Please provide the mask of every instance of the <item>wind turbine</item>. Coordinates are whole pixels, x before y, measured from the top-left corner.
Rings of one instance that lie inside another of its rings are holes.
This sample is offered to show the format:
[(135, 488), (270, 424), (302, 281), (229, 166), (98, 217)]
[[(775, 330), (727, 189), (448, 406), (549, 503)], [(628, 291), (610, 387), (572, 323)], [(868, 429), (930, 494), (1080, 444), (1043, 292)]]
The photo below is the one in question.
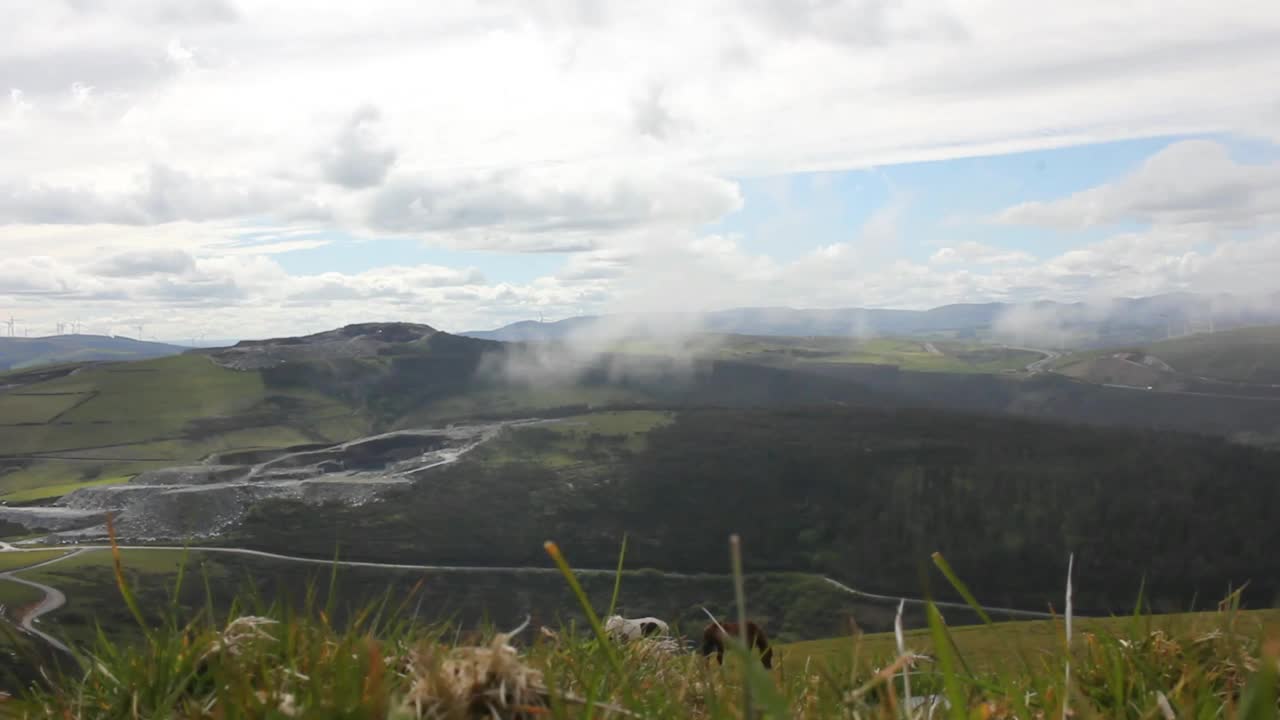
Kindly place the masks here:
[(21, 321), (11, 316), (8, 320), (3, 322), (2, 324), (6, 324), (8, 328), (8, 337), (15, 337), (15, 326), (17, 322)]

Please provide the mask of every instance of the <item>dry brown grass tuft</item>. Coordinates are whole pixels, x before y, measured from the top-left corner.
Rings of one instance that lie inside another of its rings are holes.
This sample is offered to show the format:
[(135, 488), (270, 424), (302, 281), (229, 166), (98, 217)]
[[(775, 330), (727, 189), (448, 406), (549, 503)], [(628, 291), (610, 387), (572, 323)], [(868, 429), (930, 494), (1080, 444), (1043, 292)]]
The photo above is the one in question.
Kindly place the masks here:
[(528, 665), (508, 642), (515, 633), (503, 633), (495, 636), (487, 646), (449, 648), (436, 642), (426, 642), (410, 651), (407, 666), (411, 686), (402, 702), (402, 716), (421, 718), (526, 718), (544, 714), (548, 711), (549, 699), (542, 672)]

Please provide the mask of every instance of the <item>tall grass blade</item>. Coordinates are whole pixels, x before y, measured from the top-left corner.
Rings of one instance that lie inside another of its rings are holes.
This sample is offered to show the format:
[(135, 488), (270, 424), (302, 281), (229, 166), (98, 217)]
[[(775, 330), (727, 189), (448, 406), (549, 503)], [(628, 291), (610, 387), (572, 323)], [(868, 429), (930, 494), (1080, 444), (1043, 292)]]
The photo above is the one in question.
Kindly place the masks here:
[(978, 614), (985, 624), (990, 625), (994, 623), (968, 588), (952, 569), (940, 552), (934, 552), (931, 556), (934, 563), (971, 608)]
[(181, 590), (183, 586), (184, 577), (189, 555), (189, 547), (184, 543), (177, 574), (174, 584), (170, 602), (171, 608), (176, 614), (179, 604)]
[(620, 588), (622, 579), (624, 563), (627, 545), (627, 535), (624, 534), (622, 540), (615, 576), (615, 580), (610, 603), (606, 617), (612, 617), (617, 609), (617, 605), (620, 594)]
[[(895, 616), (894, 630), (896, 643), (899, 657), (907, 655), (905, 640), (903, 620), (905, 604), (905, 599), (901, 599)], [(912, 697), (910, 681), (912, 662), (904, 666), (903, 675), (904, 701), (904, 713), (908, 720), (912, 717)]]
[(114, 526), (113, 513), (107, 513), (106, 524), (113, 562), (113, 567), (116, 583), (128, 608), (146, 637), (151, 640), (151, 633), (149, 627), (124, 574), (122, 559), (122, 553), (118, 544)]
[(1274, 720), (1277, 716), (1277, 655), (1271, 652), (1264, 652), (1258, 669), (1249, 680), (1241, 696), (1239, 710), (1235, 720)]
[(966, 696), (961, 686), (957, 671), (955, 655), (950, 643), (950, 638), (936, 604), (929, 600), (926, 606), (928, 621), (944, 683), (944, 692), (950, 706), (948, 715), (954, 720), (966, 720)]
[(1062, 716), (1065, 720), (1069, 715), (1069, 700), (1071, 685), (1071, 656), (1072, 636), (1073, 602), (1072, 579), (1074, 560), (1074, 553), (1070, 553), (1069, 558), (1069, 563), (1066, 583), (1065, 602), (1065, 652), (1064, 661), (1065, 667)]
[(1145, 601), (1145, 573), (1141, 580), (1137, 598), (1132, 615), (1132, 623), (1131, 630), (1133, 635), (1136, 636), (1140, 628), (1140, 621)]
[[(745, 582), (743, 576), (743, 568), (740, 537), (735, 533), (729, 537), (732, 573), (739, 628), (740, 641), (744, 652), (744, 667), (750, 667), (752, 663), (752, 653), (748, 638), (746, 603), (745, 598)], [(749, 720), (754, 717), (752, 703), (751, 682), (743, 682), (744, 717)]]
[(602, 650), (613, 670), (621, 676), (624, 674), (621, 662), (585, 592), (557, 545), (552, 541), (545, 541), (544, 548), (564, 577), (578, 600)]
[(339, 557), (340, 547), (335, 545), (334, 560), (331, 570), (328, 591), (328, 596), (326, 600), (325, 617), (331, 620), (334, 615), (337, 598), (337, 581), (339, 566)]

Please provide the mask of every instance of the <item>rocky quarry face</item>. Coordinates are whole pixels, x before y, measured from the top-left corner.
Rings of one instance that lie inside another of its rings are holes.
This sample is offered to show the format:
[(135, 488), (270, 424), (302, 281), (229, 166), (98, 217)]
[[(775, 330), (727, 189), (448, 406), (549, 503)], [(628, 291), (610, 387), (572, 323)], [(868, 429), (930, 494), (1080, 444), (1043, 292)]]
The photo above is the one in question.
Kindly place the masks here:
[(314, 446), (275, 451), (250, 451), (213, 456), (200, 465), (168, 468), (141, 474), (126, 484), (82, 488), (65, 496), (52, 506), (0, 507), (0, 518), (28, 527), (52, 531), (54, 539), (75, 540), (105, 537), (105, 518), (111, 512), (119, 537), (136, 540), (176, 540), (213, 537), (235, 525), (254, 504), (269, 499), (291, 499), (316, 504), (339, 502), (357, 506), (375, 499), (386, 488), (411, 482), (417, 474), (452, 462), (496, 433), (504, 424), (483, 425), (393, 432), (328, 447)]

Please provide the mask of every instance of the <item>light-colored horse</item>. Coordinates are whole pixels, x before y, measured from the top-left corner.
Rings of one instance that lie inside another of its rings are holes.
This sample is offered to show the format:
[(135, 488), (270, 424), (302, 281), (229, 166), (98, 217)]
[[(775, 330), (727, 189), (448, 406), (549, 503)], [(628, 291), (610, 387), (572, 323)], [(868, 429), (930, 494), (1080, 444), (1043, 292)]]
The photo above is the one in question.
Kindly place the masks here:
[(667, 636), (670, 631), (667, 623), (657, 618), (647, 617), (629, 619), (615, 614), (607, 619), (605, 625), (605, 630), (616, 642), (629, 641), (652, 636)]

